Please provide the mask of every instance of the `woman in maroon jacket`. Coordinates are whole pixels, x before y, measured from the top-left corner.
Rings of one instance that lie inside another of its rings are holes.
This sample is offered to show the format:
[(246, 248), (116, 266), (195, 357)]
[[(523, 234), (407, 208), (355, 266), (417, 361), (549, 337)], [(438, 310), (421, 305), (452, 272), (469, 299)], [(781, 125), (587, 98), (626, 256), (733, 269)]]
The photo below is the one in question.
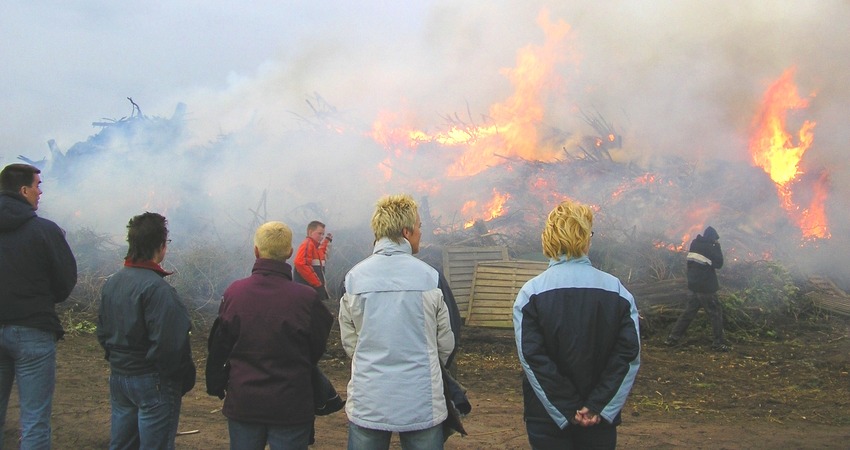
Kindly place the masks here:
[(210, 348), (227, 357), (228, 376), (223, 412), (228, 419), (231, 449), (263, 449), (268, 441), (271, 448), (306, 449), (310, 440), (315, 409), (311, 373), (324, 352), (334, 317), (318, 298), (315, 289), (292, 281), (292, 268), (285, 262), (292, 254), (292, 232), (283, 222), (269, 222), (258, 228), (254, 239), (256, 260), (250, 276), (232, 283), (225, 292), (220, 306), (217, 330), (210, 336)]

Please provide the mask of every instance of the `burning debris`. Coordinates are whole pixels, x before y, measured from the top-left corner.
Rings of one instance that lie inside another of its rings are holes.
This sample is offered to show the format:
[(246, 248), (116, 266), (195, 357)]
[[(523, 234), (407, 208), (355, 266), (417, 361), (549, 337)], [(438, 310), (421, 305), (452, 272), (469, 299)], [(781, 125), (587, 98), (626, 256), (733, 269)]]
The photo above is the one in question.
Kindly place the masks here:
[(776, 184), (777, 192), (782, 206), (797, 224), (806, 238), (830, 238), (825, 209), (825, 202), (828, 190), (828, 176), (825, 171), (811, 186), (810, 207), (803, 209), (799, 205), (799, 200), (795, 200), (796, 184), (800, 180), (801, 170), (799, 166), (803, 156), (813, 143), (815, 123), (805, 119), (797, 134), (797, 142), (786, 129), (786, 116), (788, 111), (806, 108), (809, 100), (800, 98), (792, 79), (794, 72), (793, 68), (786, 71), (767, 91), (762, 107), (754, 121), (754, 131), (749, 145), (754, 164), (762, 168)]
[[(663, 280), (677, 277), (687, 243), (709, 223), (720, 231), (729, 262), (781, 261), (797, 268), (803, 257), (812, 258), (831, 238), (826, 206), (829, 193), (829, 173), (803, 169), (803, 156), (814, 143), (814, 122), (804, 121), (795, 140), (788, 131), (787, 111), (803, 111), (808, 103), (798, 95), (789, 69), (768, 91), (750, 130), (749, 145), (735, 161), (667, 156), (650, 159), (639, 153), (653, 142), (636, 143), (624, 138), (624, 130), (598, 110), (589, 113), (575, 105), (565, 105), (568, 116), (547, 115), (551, 92), (565, 83), (557, 67), (571, 57), (569, 25), (540, 16), (545, 42), (523, 48), (517, 53), (516, 66), (503, 71), (514, 90), (477, 117), (468, 105), (465, 114), (442, 114), (443, 124), (431, 131), (414, 112), (382, 110), (368, 125), (352, 119), (318, 93), (306, 100), (308, 114), (293, 113), (301, 129), (284, 132), (267, 142), (248, 133), (225, 134), (204, 147), (187, 145), (182, 103), (170, 119), (148, 118), (133, 100), (130, 116), (93, 123), (101, 132), (63, 153), (53, 141), (46, 173), (69, 185), (96, 180), (105, 167), (122, 166), (121, 178), (150, 181), (144, 206), (166, 211), (173, 223), (184, 222), (184, 232), (195, 237), (197, 228), (216, 229), (214, 218), (245, 224), (234, 217), (234, 204), (252, 223), (269, 215), (298, 224), (311, 215), (346, 224), (359, 232), (368, 217), (348, 213), (352, 204), (370, 204), (379, 193), (407, 192), (423, 200), (423, 222), (433, 235), (433, 246), (465, 245), (506, 246), (514, 256), (539, 253), (539, 235), (545, 215), (565, 197), (594, 205), (596, 216), (593, 259), (626, 281)], [(326, 171), (327, 155), (354, 155)], [(245, 201), (261, 195), (261, 204), (254, 210)], [(352, 253), (365, 251), (358, 241)], [(126, 200), (136, 210), (140, 200)], [(359, 260), (353, 254), (340, 259)]]

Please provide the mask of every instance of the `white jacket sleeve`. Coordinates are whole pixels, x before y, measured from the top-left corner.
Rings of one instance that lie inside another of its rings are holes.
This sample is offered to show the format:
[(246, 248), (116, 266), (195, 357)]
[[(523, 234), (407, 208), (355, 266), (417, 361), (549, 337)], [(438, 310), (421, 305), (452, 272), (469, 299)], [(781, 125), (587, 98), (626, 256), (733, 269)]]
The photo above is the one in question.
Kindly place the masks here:
[(358, 327), (355, 322), (355, 318), (353, 313), (360, 308), (354, 307), (355, 311), (352, 311), (353, 305), (357, 299), (356, 296), (345, 293), (341, 299), (338, 319), (340, 327), (341, 341), (343, 348), (349, 357), (353, 357), (358, 338)]
[(438, 289), (436, 292), (438, 302), (437, 315), (437, 340), (438, 352), (441, 363), (445, 365), (449, 357), (453, 352), (455, 348), (455, 339), (451, 327), (448, 309), (443, 299), (442, 292)]

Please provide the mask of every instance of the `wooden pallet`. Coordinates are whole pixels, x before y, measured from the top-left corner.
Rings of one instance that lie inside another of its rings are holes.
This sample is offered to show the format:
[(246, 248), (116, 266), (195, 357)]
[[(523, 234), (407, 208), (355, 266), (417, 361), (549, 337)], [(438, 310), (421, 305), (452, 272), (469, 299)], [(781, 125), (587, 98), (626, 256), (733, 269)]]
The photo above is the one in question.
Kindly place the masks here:
[(530, 261), (500, 261), (498, 262), (481, 262), (476, 265), (472, 286), (466, 322), (468, 326), (499, 328), (512, 328), (512, 308), (519, 291), (526, 282), (544, 271), (548, 266), (548, 262)]
[(824, 277), (812, 276), (808, 280), (815, 289), (804, 296), (810, 300), (815, 307), (840, 314), (850, 316), (850, 295), (839, 288), (830, 280)]
[(508, 260), (508, 254), (507, 247), (501, 246), (469, 247), (461, 246), (452, 246), (443, 248), (443, 271), (455, 298), (462, 317), (466, 318), (468, 313), (470, 296), (476, 264), (483, 261), (499, 261)]

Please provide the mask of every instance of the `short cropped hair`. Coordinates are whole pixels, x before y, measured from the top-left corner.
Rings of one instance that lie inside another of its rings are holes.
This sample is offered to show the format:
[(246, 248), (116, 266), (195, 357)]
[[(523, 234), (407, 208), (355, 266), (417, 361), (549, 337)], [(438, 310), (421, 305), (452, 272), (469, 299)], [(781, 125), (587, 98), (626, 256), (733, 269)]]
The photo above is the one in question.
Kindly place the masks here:
[(166, 242), (168, 234), (167, 221), (165, 217), (157, 213), (146, 212), (130, 219), (127, 227), (128, 231), (127, 240), (129, 247), (126, 258), (133, 262), (139, 262), (152, 260), (156, 251), (162, 247)]
[(402, 241), (404, 229), (411, 230), (415, 229), (418, 216), (417, 204), (410, 195), (404, 194), (384, 196), (377, 202), (375, 211), (371, 220), (371, 225), (376, 240), (386, 237), (398, 243)]
[(325, 224), (319, 221), (315, 220), (309, 223), (307, 227), (307, 234), (320, 227), (324, 228)]
[(569, 258), (576, 258), (584, 255), (590, 241), (593, 224), (593, 210), (588, 206), (567, 199), (554, 208), (549, 214), (541, 236), (543, 253), (551, 259), (558, 259), (563, 255)]
[(36, 174), (40, 174), (41, 170), (34, 166), (28, 164), (14, 163), (6, 166), (0, 173), (0, 188), (3, 192), (14, 193), (19, 193), (22, 186), (32, 186)]
[(292, 231), (285, 223), (277, 221), (271, 221), (262, 225), (256, 230), (254, 238), (254, 245), (258, 249), (260, 258), (272, 259), (285, 262), (290, 255), (292, 250)]

